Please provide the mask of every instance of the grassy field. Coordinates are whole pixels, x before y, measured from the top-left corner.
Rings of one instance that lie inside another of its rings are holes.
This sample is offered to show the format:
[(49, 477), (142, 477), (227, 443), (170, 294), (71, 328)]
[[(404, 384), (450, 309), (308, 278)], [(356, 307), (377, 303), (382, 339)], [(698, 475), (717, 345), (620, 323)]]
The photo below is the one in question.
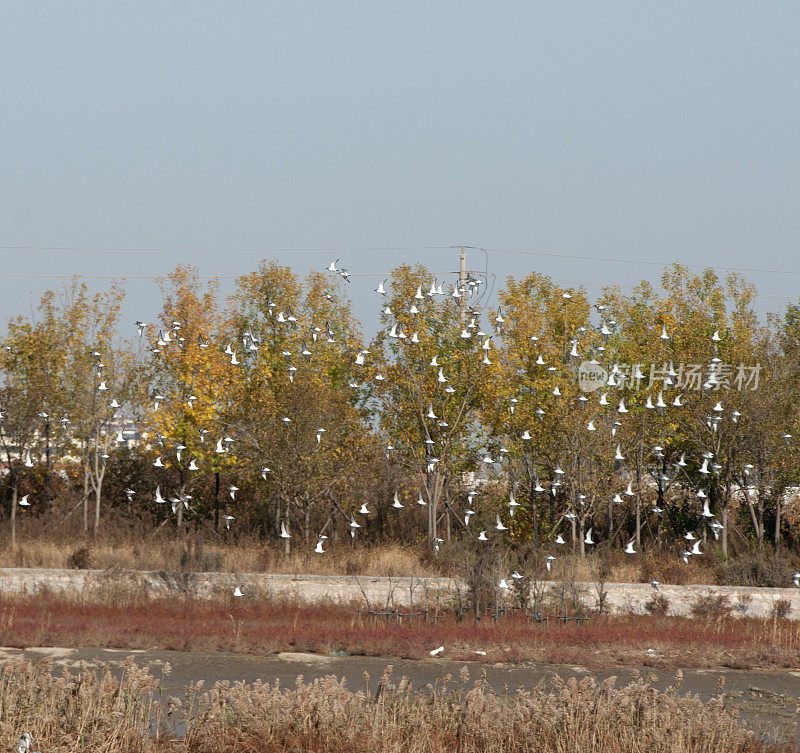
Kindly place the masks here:
[(390, 621), (382, 617), (360, 614), (356, 606), (313, 605), (226, 596), (218, 600), (164, 599), (121, 602), (111, 597), (101, 602), (76, 600), (45, 594), (0, 598), (0, 644), (13, 647), (42, 646), (219, 650), (256, 654), (296, 651), (425, 659), (434, 648), (445, 646), (442, 655), (452, 659), (513, 662), (528, 661), (596, 667), (631, 666), (713, 668), (795, 668), (800, 665), (800, 623), (777, 618), (768, 619), (722, 616), (695, 618), (649, 615), (600, 615), (590, 617), (586, 623), (560, 623), (553, 619), (546, 624), (526, 620), (522, 614), (460, 620), (452, 613), (441, 614), (438, 620)]
[(796, 750), (787, 744), (764, 745), (746, 730), (722, 695), (705, 702), (682, 692), (678, 684), (660, 692), (642, 677), (618, 688), (614, 677), (600, 684), (591, 679), (565, 681), (556, 677), (531, 689), (497, 694), (480, 675), (472, 678), (466, 664), (457, 676), (418, 690), (405, 677), (394, 678), (389, 666), (379, 679), (365, 675), (362, 689), (350, 690), (334, 676), (306, 683), (300, 677), (292, 687), (258, 682), (252, 685), (221, 683), (207, 690), (198, 685), (187, 688), (182, 699), (163, 697), (158, 680), (128, 659), (121, 678), (84, 668), (76, 672), (51, 673), (46, 661), (34, 666), (22, 659), (6, 662), (0, 676), (0, 738), (10, 746), (22, 729), (34, 735), (35, 748), (52, 753), (160, 753), (167, 750), (182, 753), (329, 753), (565, 753), (570, 750), (585, 753), (774, 753)]

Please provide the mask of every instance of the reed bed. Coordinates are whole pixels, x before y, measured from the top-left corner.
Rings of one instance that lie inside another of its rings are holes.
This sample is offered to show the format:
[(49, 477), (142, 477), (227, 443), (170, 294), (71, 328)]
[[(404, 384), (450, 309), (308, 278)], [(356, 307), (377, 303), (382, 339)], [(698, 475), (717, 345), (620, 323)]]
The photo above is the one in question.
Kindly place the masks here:
[(353, 655), (388, 656), (413, 659), (428, 658), (431, 649), (444, 645), (443, 656), (451, 659), (507, 662), (530, 661), (598, 667), (630, 666), (712, 668), (795, 668), (800, 665), (800, 623), (788, 620), (721, 616), (703, 618), (633, 615), (598, 615), (581, 624), (535, 623), (517, 613), (494, 619), (460, 619), (452, 612), (440, 613), (437, 619), (398, 622), (359, 613), (354, 605), (311, 605), (265, 599), (237, 599), (227, 594), (216, 601), (179, 598), (151, 600), (110, 598), (104, 602), (82, 601), (41, 593), (37, 595), (0, 597), (0, 644), (13, 647), (44, 646), (228, 651), (253, 654), (299, 651), (327, 654), (337, 651)]
[(52, 753), (146, 753), (169, 750), (186, 753), (286, 753), (290, 751), (352, 753), (580, 753), (749, 753), (793, 750), (788, 744), (766, 747), (747, 731), (722, 695), (706, 701), (681, 692), (679, 682), (662, 692), (651, 686), (652, 679), (640, 677), (618, 688), (615, 677), (598, 684), (591, 679), (565, 681), (556, 676), (534, 688), (495, 693), (482, 675), (473, 680), (466, 665), (455, 678), (416, 690), (405, 676), (394, 682), (391, 666), (375, 681), (365, 674), (363, 688), (349, 689), (334, 675), (307, 683), (300, 676), (293, 687), (257, 682), (251, 685), (220, 683), (205, 691), (200, 684), (186, 688), (183, 698), (163, 698), (160, 680), (128, 659), (120, 677), (86, 668), (54, 675), (48, 663), (31, 664), (21, 659), (5, 663), (0, 679), (0, 738), (9, 748), (21, 730), (32, 733), (39, 749)]

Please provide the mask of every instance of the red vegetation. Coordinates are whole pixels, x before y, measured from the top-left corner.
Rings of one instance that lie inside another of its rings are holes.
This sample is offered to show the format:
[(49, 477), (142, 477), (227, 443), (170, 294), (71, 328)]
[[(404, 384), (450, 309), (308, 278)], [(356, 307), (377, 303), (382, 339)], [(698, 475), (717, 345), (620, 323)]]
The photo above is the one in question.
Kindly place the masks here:
[(450, 614), (436, 621), (391, 622), (382, 617), (360, 616), (355, 608), (344, 606), (313, 606), (233, 599), (229, 602), (174, 599), (136, 602), (122, 606), (68, 601), (45, 594), (21, 598), (0, 598), (0, 643), (15, 647), (52, 645), (73, 647), (150, 648), (185, 650), (216, 650), (252, 653), (289, 651), (425, 658), (430, 650), (443, 644), (443, 656), (460, 660), (525, 661), (579, 664), (592, 667), (625, 665), (746, 668), (793, 667), (800, 665), (800, 624), (787, 621), (726, 617), (703, 619), (657, 616), (595, 616), (583, 624), (550, 622), (544, 625), (526, 621), (522, 615), (460, 621)]

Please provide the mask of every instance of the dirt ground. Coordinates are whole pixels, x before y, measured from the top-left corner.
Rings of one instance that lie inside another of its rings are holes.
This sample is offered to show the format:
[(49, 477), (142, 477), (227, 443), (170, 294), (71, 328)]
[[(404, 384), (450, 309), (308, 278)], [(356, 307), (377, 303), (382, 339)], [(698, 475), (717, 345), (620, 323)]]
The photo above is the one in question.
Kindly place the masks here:
[[(22, 655), (33, 662), (47, 656), (55, 667), (67, 667), (74, 672), (82, 665), (93, 667), (109, 666), (113, 671), (119, 668), (128, 656), (133, 656), (138, 665), (148, 667), (159, 678), (168, 663), (172, 671), (162, 680), (165, 695), (181, 696), (186, 685), (202, 680), (207, 688), (220, 681), (253, 683), (257, 678), (269, 683), (279, 678), (281, 685), (291, 686), (301, 674), (306, 681), (330, 675), (346, 678), (347, 685), (352, 691), (364, 687), (364, 671), (370, 674), (370, 689), (374, 691), (385, 668), (392, 664), (395, 681), (405, 674), (419, 690), (449, 674), (457, 679), (463, 663), (451, 661), (445, 657), (419, 661), (380, 657), (332, 656), (296, 653), (285, 653), (263, 657), (222, 652), (189, 652), (158, 650), (125, 650), (44, 647), (21, 649), (0, 647), (0, 661)], [(682, 691), (706, 699), (720, 693), (720, 682), (724, 679), (724, 691), (730, 702), (736, 706), (743, 721), (769, 739), (800, 739), (800, 671), (760, 671), (683, 669)], [(467, 666), (473, 680), (485, 671), (487, 679), (498, 692), (513, 692), (520, 686), (529, 688), (555, 674), (565, 678), (592, 675), (599, 681), (615, 675), (620, 685), (631, 680), (635, 669), (644, 677), (656, 676), (655, 685), (661, 689), (675, 683), (676, 670), (654, 670), (650, 668), (585, 669), (581, 667), (523, 664), (484, 664), (471, 661)]]

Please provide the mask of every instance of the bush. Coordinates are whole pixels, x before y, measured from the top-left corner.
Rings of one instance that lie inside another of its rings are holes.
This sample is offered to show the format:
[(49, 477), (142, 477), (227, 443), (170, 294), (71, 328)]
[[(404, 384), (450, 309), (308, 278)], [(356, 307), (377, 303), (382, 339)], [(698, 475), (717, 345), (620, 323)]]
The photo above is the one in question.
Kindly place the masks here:
[(645, 610), (650, 614), (656, 616), (667, 616), (670, 605), (669, 599), (663, 594), (660, 593), (655, 595), (647, 602), (644, 605)]
[(770, 617), (774, 619), (788, 619), (792, 610), (792, 604), (786, 599), (781, 598), (775, 601), (772, 606)]
[(694, 617), (702, 618), (715, 617), (721, 617), (729, 615), (732, 609), (729, 598), (727, 595), (710, 592), (698, 595), (691, 607), (691, 612)]
[(90, 546), (83, 545), (73, 551), (68, 558), (67, 565), (69, 569), (91, 569), (94, 561), (93, 552)]
[(767, 559), (762, 557), (744, 556), (716, 566), (715, 578), (717, 585), (734, 586), (769, 587), (787, 587), (792, 585), (792, 577), (794, 569), (786, 560), (778, 558)]
[(735, 609), (744, 615), (748, 612), (752, 603), (752, 594), (747, 593), (737, 595), (737, 601), (735, 605)]

